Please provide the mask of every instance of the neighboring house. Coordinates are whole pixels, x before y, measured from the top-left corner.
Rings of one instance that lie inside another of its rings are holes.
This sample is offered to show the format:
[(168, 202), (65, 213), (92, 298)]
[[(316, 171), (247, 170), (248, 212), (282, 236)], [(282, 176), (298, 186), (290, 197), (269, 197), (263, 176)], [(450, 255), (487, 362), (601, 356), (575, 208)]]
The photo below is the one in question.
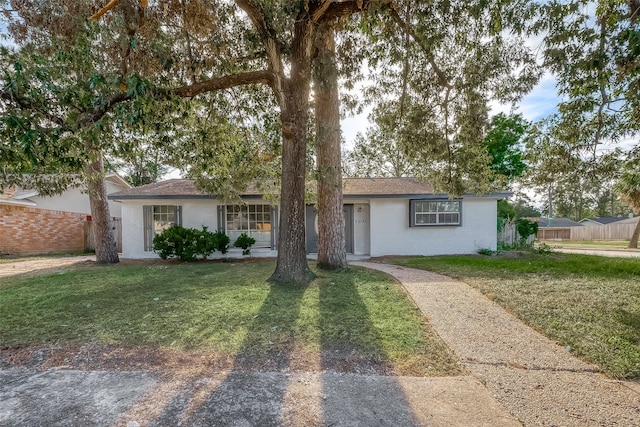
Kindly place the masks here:
[[(76, 213), (91, 214), (89, 199), (88, 195), (81, 188), (69, 188), (60, 195), (50, 196), (43, 196), (39, 195), (37, 190), (21, 189), (16, 189), (10, 198), (15, 201), (23, 201), (29, 203), (34, 203), (34, 206), (40, 209), (70, 212)], [(105, 182), (107, 194), (118, 192), (131, 188), (131, 186), (121, 177), (115, 173), (110, 173), (105, 178)], [(109, 201), (109, 208), (112, 217), (121, 217), (121, 207), (119, 203)]]
[(582, 224), (565, 217), (549, 218), (541, 217), (538, 222), (539, 229), (538, 227), (537, 239), (542, 240), (569, 240), (571, 237), (571, 227), (582, 227)]
[(594, 218), (586, 218), (578, 222), (584, 226), (598, 226), (607, 225), (613, 223), (623, 220), (628, 219), (628, 217), (596, 217)]
[[(40, 196), (36, 190), (9, 189), (0, 194), (0, 254), (25, 255), (84, 251), (91, 248), (91, 239), (87, 221), (90, 220), (90, 208), (88, 195), (84, 193), (78, 188), (72, 188), (56, 196)], [(119, 192), (132, 187), (117, 174), (110, 174), (106, 178), (107, 193)], [(118, 218), (122, 215), (120, 203), (109, 202), (111, 216)]]
[(624, 218), (619, 221), (613, 223), (613, 225), (630, 224), (637, 224), (638, 221), (640, 221), (640, 216), (633, 216), (633, 214), (629, 214), (631, 215), (627, 217), (622, 217)]
[[(446, 194), (434, 194), (430, 184), (417, 182), (414, 178), (361, 178), (344, 180), (344, 202), (346, 245), (348, 254), (372, 256), (395, 255), (421, 255), (470, 254), (484, 248), (495, 250), (497, 243), (497, 200), (512, 195), (508, 193), (496, 193), (484, 196), (468, 195), (459, 199), (449, 199)], [(152, 249), (153, 236), (174, 224), (195, 228), (206, 226), (211, 230), (222, 230), (230, 236), (232, 242), (243, 232), (257, 239), (252, 253), (257, 256), (275, 256), (277, 246), (279, 206), (268, 203), (257, 190), (248, 190), (242, 196), (243, 204), (230, 204), (199, 191), (191, 180), (173, 179), (111, 194), (109, 198), (122, 204), (123, 258), (157, 258)], [(313, 205), (307, 205), (306, 212), (307, 253), (316, 253), (318, 241), (317, 230), (317, 211)]]
[[(623, 217), (617, 221), (599, 225), (598, 226), (594, 225), (583, 227), (579, 229), (572, 229), (572, 239), (577, 240), (629, 240), (631, 237), (640, 218), (640, 217)], [(583, 221), (582, 223), (586, 225)]]

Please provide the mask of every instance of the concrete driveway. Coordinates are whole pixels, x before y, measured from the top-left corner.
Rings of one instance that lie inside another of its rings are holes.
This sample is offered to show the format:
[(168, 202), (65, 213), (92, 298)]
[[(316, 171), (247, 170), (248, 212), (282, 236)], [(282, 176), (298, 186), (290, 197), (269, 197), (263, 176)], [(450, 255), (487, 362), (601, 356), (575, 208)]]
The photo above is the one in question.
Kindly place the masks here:
[(576, 254), (591, 255), (607, 257), (632, 258), (640, 258), (640, 249), (619, 250), (604, 250), (582, 249), (555, 248), (554, 248), (553, 249), (554, 251), (563, 253)]
[(40, 272), (45, 274), (52, 269), (56, 270), (62, 268), (89, 261), (95, 261), (96, 259), (95, 255), (88, 255), (86, 256), (54, 257), (29, 260), (21, 260), (13, 262), (6, 262), (0, 263), (0, 277), (4, 277), (21, 274)]

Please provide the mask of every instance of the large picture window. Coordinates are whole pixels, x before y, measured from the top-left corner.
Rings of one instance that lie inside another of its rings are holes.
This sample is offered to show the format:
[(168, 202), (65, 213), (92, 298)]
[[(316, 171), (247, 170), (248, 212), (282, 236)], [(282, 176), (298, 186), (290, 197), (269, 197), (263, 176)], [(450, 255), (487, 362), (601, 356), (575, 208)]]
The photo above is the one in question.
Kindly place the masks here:
[(153, 239), (155, 235), (160, 233), (164, 230), (174, 225), (181, 225), (181, 206), (165, 205), (150, 205), (146, 206), (143, 206), (144, 224), (144, 251), (153, 251)]
[(410, 226), (415, 227), (426, 226), (461, 225), (461, 200), (410, 200)]
[(243, 233), (245, 233), (256, 240), (254, 247), (272, 247), (272, 206), (264, 204), (257, 205), (226, 205), (225, 222), (226, 231), (232, 243)]

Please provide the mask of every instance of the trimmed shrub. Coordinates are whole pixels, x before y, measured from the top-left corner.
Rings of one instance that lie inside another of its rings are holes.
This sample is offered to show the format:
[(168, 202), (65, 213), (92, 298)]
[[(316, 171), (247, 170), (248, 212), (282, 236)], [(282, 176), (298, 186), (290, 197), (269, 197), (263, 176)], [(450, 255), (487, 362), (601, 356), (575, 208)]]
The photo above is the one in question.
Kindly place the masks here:
[(198, 239), (199, 231), (194, 229), (182, 227), (183, 226), (175, 225), (166, 229), (161, 233), (155, 236), (153, 240), (153, 249), (162, 259), (166, 259), (176, 257), (185, 261), (194, 261), (198, 253)]
[(256, 240), (245, 233), (242, 233), (236, 240), (233, 245), (236, 247), (242, 248), (243, 250), (242, 254), (245, 255), (250, 255), (250, 249), (253, 244), (255, 244)]
[(203, 257), (203, 259), (207, 259), (207, 257), (214, 253), (216, 249), (216, 233), (210, 232), (205, 225), (202, 230), (198, 231), (197, 248), (197, 253)]
[(217, 232), (213, 233), (213, 237), (214, 241), (215, 249), (219, 251), (223, 254), (226, 254), (228, 251), (230, 242), (230, 238), (222, 231)]
[(167, 259), (176, 257), (184, 261), (195, 261), (198, 257), (207, 258), (217, 250), (224, 254), (228, 252), (230, 238), (223, 232), (219, 231), (214, 233), (209, 231), (205, 225), (202, 230), (175, 225), (166, 229), (161, 233), (155, 236), (153, 240), (153, 250), (163, 259)]

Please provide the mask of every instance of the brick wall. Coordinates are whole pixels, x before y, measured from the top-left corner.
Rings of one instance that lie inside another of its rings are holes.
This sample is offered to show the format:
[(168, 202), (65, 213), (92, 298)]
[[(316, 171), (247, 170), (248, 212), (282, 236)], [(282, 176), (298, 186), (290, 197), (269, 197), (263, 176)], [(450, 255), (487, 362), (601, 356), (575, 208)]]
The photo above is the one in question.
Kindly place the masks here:
[(84, 222), (86, 218), (85, 214), (40, 209), (20, 206), (0, 205), (0, 254), (25, 255), (84, 251)]

